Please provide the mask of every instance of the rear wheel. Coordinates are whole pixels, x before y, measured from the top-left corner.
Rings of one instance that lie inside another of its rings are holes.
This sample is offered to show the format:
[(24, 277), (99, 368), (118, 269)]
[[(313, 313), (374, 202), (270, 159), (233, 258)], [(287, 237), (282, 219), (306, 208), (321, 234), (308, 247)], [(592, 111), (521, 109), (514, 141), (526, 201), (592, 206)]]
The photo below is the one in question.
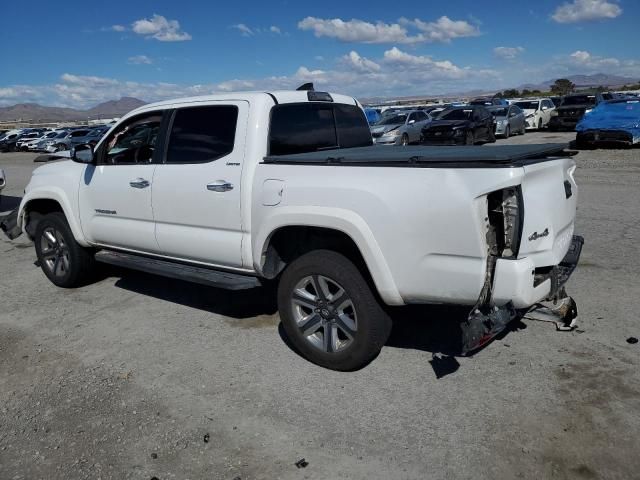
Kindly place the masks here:
[(381, 306), (357, 267), (343, 255), (327, 250), (316, 250), (302, 256), (289, 265), (282, 276), (278, 289), (278, 306), (283, 326), (289, 338), (298, 351), (309, 361), (330, 369), (344, 371), (354, 370), (365, 366), (379, 353), (386, 341), (391, 329), (391, 320)]
[(39, 221), (35, 233), (34, 240), (36, 252), (41, 268), (49, 280), (57, 286), (67, 288), (77, 287), (86, 284), (93, 274), (94, 259), (93, 252), (81, 246), (77, 243), (63, 214), (58, 212), (54, 212), (46, 215)]

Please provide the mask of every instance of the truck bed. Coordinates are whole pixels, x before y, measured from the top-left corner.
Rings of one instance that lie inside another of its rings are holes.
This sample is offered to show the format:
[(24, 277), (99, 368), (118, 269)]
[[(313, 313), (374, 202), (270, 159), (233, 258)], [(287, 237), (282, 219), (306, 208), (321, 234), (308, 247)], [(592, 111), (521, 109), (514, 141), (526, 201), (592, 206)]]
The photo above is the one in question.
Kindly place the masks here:
[(441, 168), (496, 168), (517, 167), (545, 161), (554, 158), (570, 156), (575, 153), (567, 150), (568, 144), (533, 144), (529, 145), (508, 145), (491, 147), (479, 146), (418, 146), (394, 147), (374, 145), (365, 147), (334, 149), (306, 153), (264, 157), (264, 164), (310, 165), (404, 167)]

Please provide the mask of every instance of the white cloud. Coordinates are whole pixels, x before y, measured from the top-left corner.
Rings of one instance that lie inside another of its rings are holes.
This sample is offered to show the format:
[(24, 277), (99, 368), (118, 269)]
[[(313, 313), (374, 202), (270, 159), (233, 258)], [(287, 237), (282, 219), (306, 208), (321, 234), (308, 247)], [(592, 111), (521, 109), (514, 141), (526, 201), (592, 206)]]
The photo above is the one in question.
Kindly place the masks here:
[(243, 36), (247, 37), (252, 36), (254, 35), (254, 31), (244, 23), (241, 23), (233, 25), (230, 27), (238, 30), (242, 35)]
[(321, 55), (317, 55), (313, 58), (315, 58), (315, 60), (319, 61), (323, 61), (326, 59)]
[(517, 47), (510, 47), (501, 46), (494, 48), (493, 52), (497, 56), (504, 59), (511, 60), (515, 59), (519, 55), (524, 52), (524, 48), (519, 46)]
[(117, 25), (113, 25), (109, 28), (113, 31), (120, 32), (122, 32), (126, 30), (126, 28), (125, 26), (116, 24)]
[(622, 62), (616, 58), (609, 58), (592, 55), (590, 52), (578, 50), (569, 55), (571, 63), (578, 66), (583, 67), (589, 70), (594, 70), (610, 68), (616, 68), (620, 67)]
[(355, 51), (351, 51), (350, 53), (342, 57), (343, 62), (351, 68), (357, 71), (364, 72), (375, 72), (380, 71), (381, 68), (379, 64), (366, 58), (362, 57)]
[[(454, 21), (444, 16), (433, 22), (425, 22), (419, 19), (409, 20), (402, 17), (398, 23), (386, 23), (382, 22), (372, 23), (358, 19), (353, 19), (346, 21), (339, 18), (329, 19), (324, 19), (313, 17), (306, 17), (298, 23), (298, 28), (307, 31), (312, 31), (316, 37), (325, 37), (334, 38), (344, 42), (367, 43), (373, 44), (390, 43), (410, 44), (440, 42), (448, 42), (454, 38), (476, 36), (480, 34), (478, 28), (465, 21)], [(409, 33), (408, 26), (417, 31)]]
[(137, 55), (128, 58), (128, 63), (131, 64), (137, 65), (144, 64), (148, 65), (153, 63), (152, 59), (145, 55)]
[(352, 50), (340, 58), (336, 66), (320, 69), (315, 69), (302, 65), (289, 75), (249, 78), (231, 79), (217, 83), (192, 85), (183, 85), (160, 82), (143, 83), (102, 77), (64, 73), (54, 85), (26, 86), (0, 85), (0, 106), (26, 101), (80, 108), (87, 108), (108, 100), (129, 96), (148, 101), (232, 91), (294, 89), (306, 82), (313, 82), (319, 89), (359, 96), (430, 94), (446, 93), (482, 87), (495, 82), (495, 72), (458, 66), (447, 60), (435, 60), (430, 57), (409, 54), (394, 47), (385, 52), (380, 59), (369, 59)]
[(618, 17), (622, 12), (622, 8), (615, 3), (610, 2), (606, 0), (573, 0), (573, 2), (563, 4), (557, 8), (551, 18), (559, 23), (574, 23), (604, 19), (609, 19)]
[(132, 25), (132, 31), (146, 38), (153, 38), (160, 41), (169, 42), (186, 41), (192, 39), (191, 35), (185, 32), (181, 31), (179, 22), (176, 20), (168, 20), (163, 16), (155, 14), (150, 20), (146, 18), (135, 21)]
[(466, 21), (460, 20), (456, 21), (452, 20), (446, 16), (442, 16), (436, 22), (425, 22), (419, 19), (409, 20), (404, 18), (400, 18), (400, 22), (405, 25), (412, 25), (422, 32), (426, 41), (433, 42), (449, 42), (454, 38), (472, 37), (480, 35), (479, 29), (475, 26)]
[(280, 34), (282, 33), (280, 28), (274, 25), (272, 25), (269, 29), (269, 31), (273, 33)]

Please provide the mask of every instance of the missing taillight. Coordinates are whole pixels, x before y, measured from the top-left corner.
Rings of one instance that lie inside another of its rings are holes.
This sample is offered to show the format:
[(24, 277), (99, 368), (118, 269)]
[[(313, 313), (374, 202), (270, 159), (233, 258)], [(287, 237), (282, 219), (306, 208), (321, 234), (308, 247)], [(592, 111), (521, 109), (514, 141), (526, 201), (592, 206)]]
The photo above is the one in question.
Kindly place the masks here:
[(492, 241), (488, 242), (491, 248), (491, 254), (497, 256), (505, 258), (513, 258), (517, 256), (520, 244), (523, 217), (522, 198), (520, 187), (516, 186), (493, 192), (487, 196), (488, 207), (488, 216), (490, 228), (490, 236)]

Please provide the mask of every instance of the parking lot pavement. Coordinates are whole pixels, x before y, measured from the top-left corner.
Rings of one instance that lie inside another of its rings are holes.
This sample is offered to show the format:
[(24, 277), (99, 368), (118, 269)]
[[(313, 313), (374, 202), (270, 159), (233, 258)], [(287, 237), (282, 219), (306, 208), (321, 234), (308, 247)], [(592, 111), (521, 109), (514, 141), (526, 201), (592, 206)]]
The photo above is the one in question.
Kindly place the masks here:
[[(550, 324), (525, 320), (471, 358), (447, 358), (445, 354), (461, 312), (445, 308), (401, 309), (394, 312), (394, 333), (379, 357), (361, 372), (339, 373), (318, 368), (295, 354), (281, 337), (272, 296), (265, 290), (232, 293), (121, 270), (108, 270), (97, 283), (75, 290), (56, 289), (34, 265), (35, 253), (29, 241), (0, 239), (0, 478), (76, 478), (345, 479), (542, 479), (632, 479), (640, 472), (640, 344), (626, 343), (628, 337), (640, 337), (639, 312), (640, 150), (589, 150), (577, 155), (580, 194), (577, 229), (586, 239), (581, 262), (567, 288), (579, 304), (579, 331), (560, 333)], [(15, 205), (35, 165), (30, 154), (0, 154), (0, 164), (9, 179), (0, 210)], [(568, 141), (573, 135), (533, 132), (496, 143)], [(304, 457), (306, 469), (294, 464)]]

